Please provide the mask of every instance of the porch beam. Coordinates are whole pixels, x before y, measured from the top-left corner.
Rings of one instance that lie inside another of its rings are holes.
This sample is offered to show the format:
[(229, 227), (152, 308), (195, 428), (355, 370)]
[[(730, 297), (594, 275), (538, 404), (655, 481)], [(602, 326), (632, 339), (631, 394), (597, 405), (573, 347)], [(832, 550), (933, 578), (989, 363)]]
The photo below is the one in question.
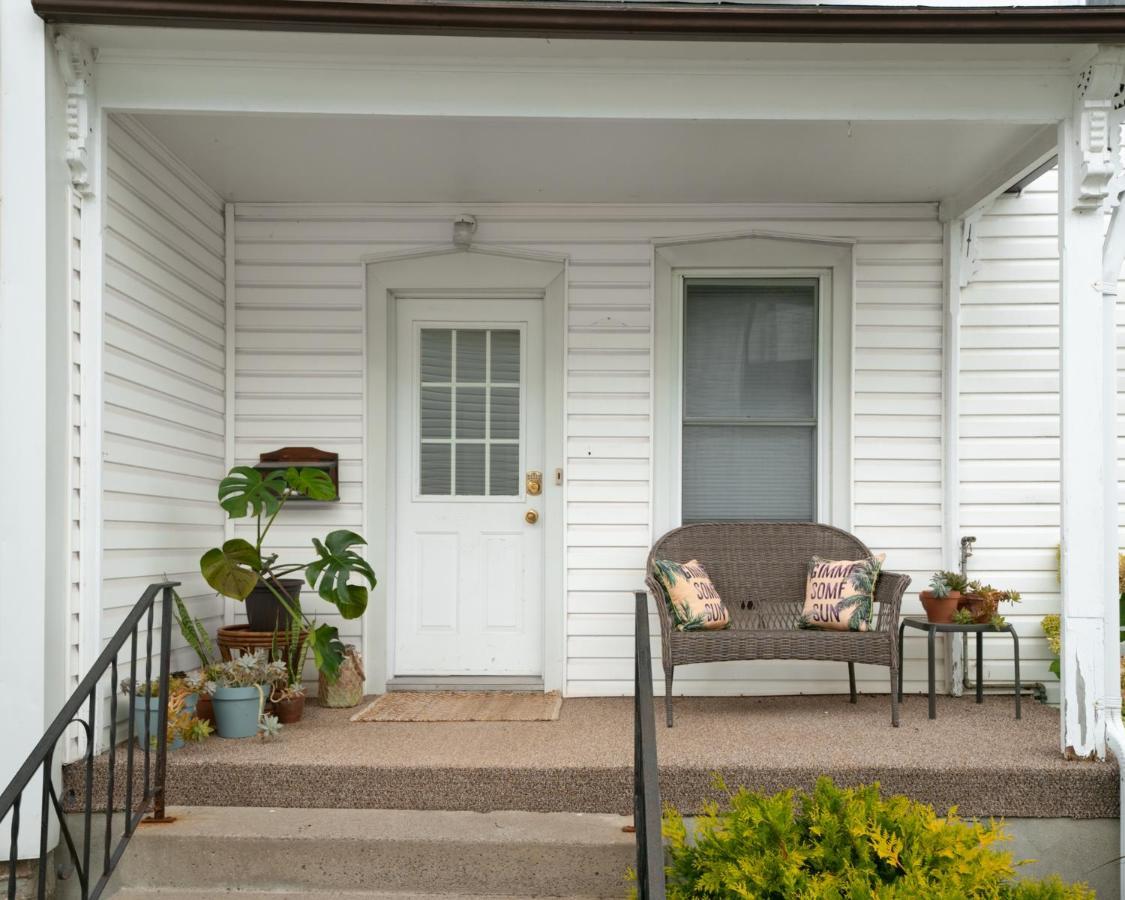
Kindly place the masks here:
[(201, 27), (270, 30), (652, 39), (860, 41), (870, 40), (1086, 42), (1125, 39), (1125, 10), (1105, 7), (1024, 8), (998, 5), (992, 8), (789, 6), (780, 5), (633, 3), (520, 0), (349, 0), (47, 0), (31, 0), (34, 8), (47, 22), (174, 27)]
[(1117, 278), (1124, 254), (1117, 214), (1107, 240), (1104, 210), (1120, 200), (1112, 179), (1120, 170), (1119, 155), (1113, 149), (1122, 124), (1116, 101), (1125, 73), (1125, 55), (1119, 47), (1102, 51), (1077, 81), (1073, 113), (1061, 122), (1059, 130), (1060, 199), (1059, 222), (1060, 284), (1061, 514), (1062, 648), (1062, 749), (1069, 757), (1105, 757), (1107, 729), (1120, 730), (1120, 705), (1117, 570), (1118, 526), (1116, 420), (1116, 344), (1115, 325)]
[(1027, 63), (891, 61), (690, 61), (654, 58), (620, 60), (565, 58), (394, 56), (347, 53), (329, 56), (294, 54), (270, 46), (265, 35), (245, 52), (99, 47), (96, 73), (100, 103), (110, 110), (299, 114), (614, 119), (632, 120), (949, 121), (1052, 125), (1070, 113), (1074, 76), (1069, 65)]
[(939, 207), (939, 218), (945, 223), (970, 216), (980, 209), (992, 203), (1000, 194), (1029, 174), (1040, 168), (1057, 153), (1058, 130), (1056, 125), (1047, 125), (1042, 128), (1026, 143), (1010, 156), (982, 175), (956, 195), (943, 199)]

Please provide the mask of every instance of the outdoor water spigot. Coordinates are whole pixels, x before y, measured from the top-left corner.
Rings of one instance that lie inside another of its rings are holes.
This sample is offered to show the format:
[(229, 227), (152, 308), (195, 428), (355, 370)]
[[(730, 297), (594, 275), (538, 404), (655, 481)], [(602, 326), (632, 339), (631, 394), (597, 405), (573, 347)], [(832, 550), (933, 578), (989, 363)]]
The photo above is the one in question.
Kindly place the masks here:
[(967, 561), (973, 554), (973, 545), (976, 540), (976, 536), (963, 536), (960, 541), (960, 573), (963, 577), (966, 573)]

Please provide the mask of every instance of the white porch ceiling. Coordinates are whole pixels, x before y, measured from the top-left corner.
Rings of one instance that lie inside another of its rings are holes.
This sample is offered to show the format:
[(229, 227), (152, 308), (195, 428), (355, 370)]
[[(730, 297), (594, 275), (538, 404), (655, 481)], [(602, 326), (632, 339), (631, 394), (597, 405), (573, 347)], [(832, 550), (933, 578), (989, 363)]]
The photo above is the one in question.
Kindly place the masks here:
[(903, 122), (694, 121), (161, 114), (135, 116), (223, 197), (231, 201), (533, 202), (894, 202), (937, 201), (955, 194), (1002, 163), (1033, 138), (1041, 126), (1006, 123)]

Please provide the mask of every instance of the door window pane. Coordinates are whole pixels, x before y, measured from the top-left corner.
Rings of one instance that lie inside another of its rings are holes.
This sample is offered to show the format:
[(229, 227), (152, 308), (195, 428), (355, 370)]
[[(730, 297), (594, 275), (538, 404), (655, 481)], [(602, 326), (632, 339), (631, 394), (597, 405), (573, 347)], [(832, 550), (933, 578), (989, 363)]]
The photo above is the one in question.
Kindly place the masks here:
[(519, 472), (519, 444), (511, 444), (491, 444), (490, 449), (490, 488), (489, 492), (491, 496), (515, 496), (520, 493)]
[(498, 330), (491, 332), (491, 371), (490, 378), (493, 383), (518, 383), (520, 379), (520, 332), (515, 330), (505, 331)]
[(480, 443), (457, 443), (456, 448), (456, 495), (461, 496), (482, 496), (486, 494), (485, 473), (485, 445)]
[(448, 439), (452, 436), (452, 388), (445, 386), (431, 386), (423, 384), (421, 388), (420, 421), (421, 438)]
[(451, 491), (451, 445), (447, 443), (422, 443), (420, 450), (420, 493), (424, 495), (449, 495)]
[(456, 382), (461, 383), (485, 383), (486, 359), (486, 332), (482, 330), (468, 330), (458, 329), (456, 343)]
[(519, 400), (519, 388), (501, 387), (492, 387), (491, 395), (490, 437), (496, 439), (515, 440), (519, 438), (520, 417)]
[(421, 333), (421, 379), (423, 383), (431, 382), (450, 383), (452, 376), (452, 329), (423, 329)]
[(423, 496), (496, 497), (520, 495), (521, 369), (521, 331), (509, 329), (426, 329), (421, 330), (419, 360), (419, 438), (421, 442), (419, 491)]
[(816, 520), (817, 375), (818, 323), (817, 281), (809, 279), (698, 279), (685, 283), (683, 343), (682, 513), (683, 522), (714, 520)]

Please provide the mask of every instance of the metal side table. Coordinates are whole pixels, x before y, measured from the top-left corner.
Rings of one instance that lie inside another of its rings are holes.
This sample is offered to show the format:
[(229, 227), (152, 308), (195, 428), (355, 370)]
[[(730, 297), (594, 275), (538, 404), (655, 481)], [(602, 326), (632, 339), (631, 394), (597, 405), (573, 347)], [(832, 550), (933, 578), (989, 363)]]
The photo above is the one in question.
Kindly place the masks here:
[(908, 616), (901, 619), (899, 630), (898, 649), (899, 662), (898, 685), (898, 700), (902, 702), (903, 680), (903, 650), (905, 628), (910, 627), (927, 632), (929, 719), (936, 719), (935, 662), (935, 638), (938, 633), (974, 633), (976, 637), (976, 703), (983, 703), (983, 635), (987, 633), (1010, 633), (1013, 642), (1014, 654), (1015, 710), (1017, 720), (1021, 718), (1021, 694), (1019, 640), (1014, 627), (1009, 623), (999, 629), (987, 624), (934, 623), (924, 617)]

